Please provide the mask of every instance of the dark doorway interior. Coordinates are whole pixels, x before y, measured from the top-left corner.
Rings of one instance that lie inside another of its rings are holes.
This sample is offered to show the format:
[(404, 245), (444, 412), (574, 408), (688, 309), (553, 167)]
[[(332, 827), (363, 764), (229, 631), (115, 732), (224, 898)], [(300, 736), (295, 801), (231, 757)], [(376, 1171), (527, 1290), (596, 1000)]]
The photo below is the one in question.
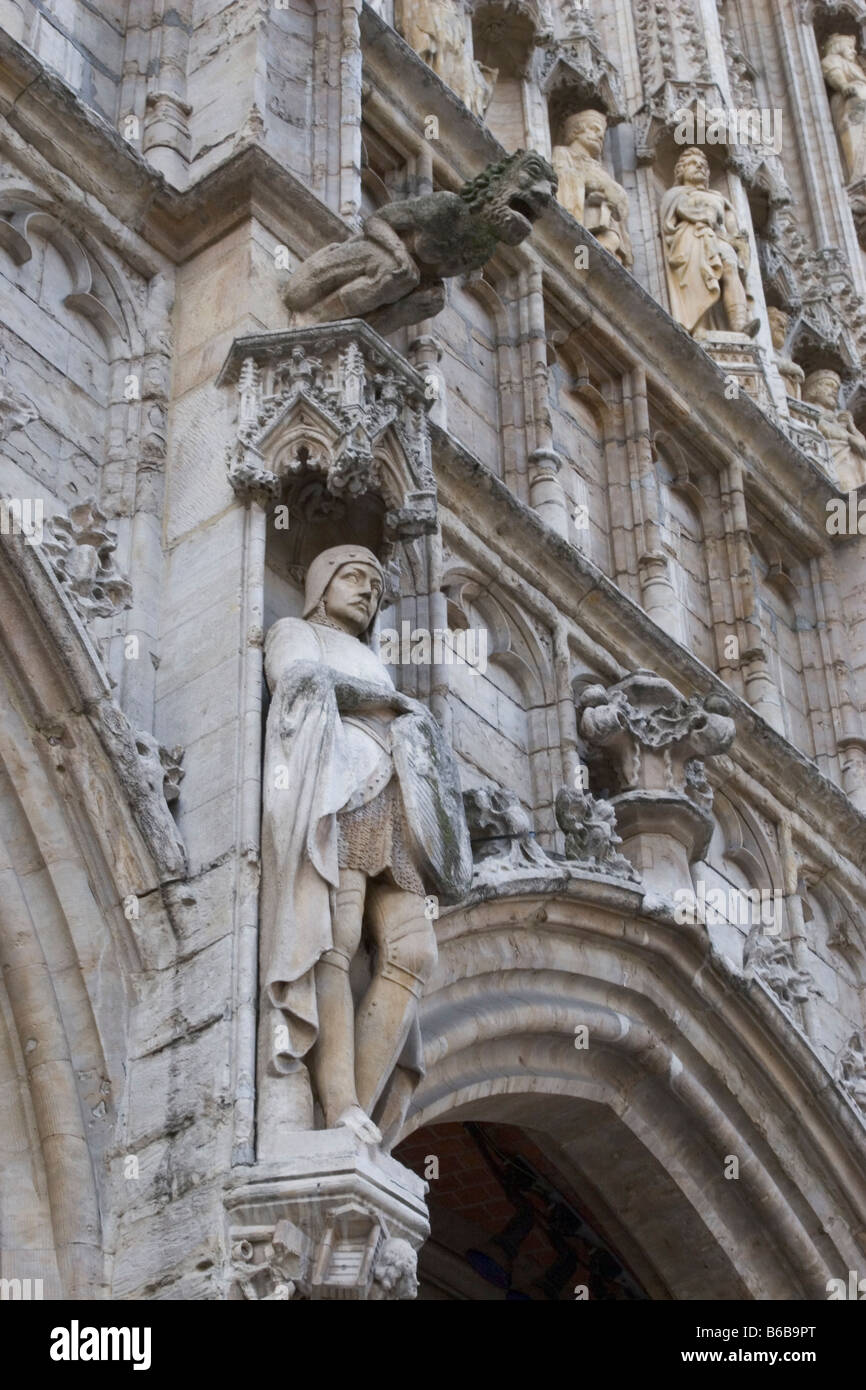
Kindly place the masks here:
[(433, 1125), (418, 1131), (396, 1149), (394, 1157), (428, 1180), (431, 1235), (421, 1253), (419, 1264), (420, 1299), (483, 1301), (569, 1301), (581, 1296), (593, 1300), (627, 1300), (647, 1297), (575, 1190), (574, 1184), (538, 1145), (528, 1131), (510, 1125), (468, 1122)]

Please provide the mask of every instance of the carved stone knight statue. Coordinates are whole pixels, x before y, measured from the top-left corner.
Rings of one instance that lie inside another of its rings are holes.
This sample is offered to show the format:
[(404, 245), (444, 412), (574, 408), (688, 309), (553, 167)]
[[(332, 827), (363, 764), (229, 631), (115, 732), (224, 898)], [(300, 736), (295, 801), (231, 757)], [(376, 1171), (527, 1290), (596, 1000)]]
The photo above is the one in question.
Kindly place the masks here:
[(588, 109), (567, 117), (562, 129), (563, 143), (553, 148), (552, 163), (558, 178), (557, 199), (599, 242), (627, 268), (631, 267), (634, 259), (628, 229), (628, 198), (624, 190), (608, 173), (600, 161), (604, 143), (607, 121), (603, 113), (594, 109)]
[[(709, 163), (700, 148), (686, 148), (675, 166), (676, 184), (662, 198), (660, 216), (665, 248), (671, 311), (675, 319), (696, 338), (704, 337), (709, 329), (719, 328), (754, 336), (761, 323), (753, 316), (744, 281), (749, 263), (748, 234), (739, 227), (733, 206), (725, 196), (709, 187)], [(715, 323), (713, 312), (721, 300), (725, 319)]]
[(833, 93), (830, 102), (832, 116), (843, 158), (847, 179), (852, 183), (866, 176), (866, 73), (857, 52), (857, 43), (855, 35), (833, 34), (826, 39), (823, 48), (821, 65), (825, 81)]
[[(272, 698), (266, 732), (262, 850), (262, 1055), (271, 1076), (290, 1074), (307, 1064), (325, 1128), (348, 1126), (366, 1143), (380, 1143), (381, 1130), (395, 1135), (421, 1070), (417, 1003), (437, 956), (433, 923), (425, 914), (425, 894), (436, 894), (442, 902), (457, 901), (470, 887), (472, 860), (455, 763), (439, 726), (425, 706), (397, 691), (384, 665), (366, 642), (383, 594), (383, 571), (375, 555), (363, 546), (345, 545), (323, 551), (312, 561), (306, 576), (304, 618), (282, 618), (268, 632), (264, 664)], [(366, 960), (362, 940), (374, 956), (368, 982), (358, 985)]]

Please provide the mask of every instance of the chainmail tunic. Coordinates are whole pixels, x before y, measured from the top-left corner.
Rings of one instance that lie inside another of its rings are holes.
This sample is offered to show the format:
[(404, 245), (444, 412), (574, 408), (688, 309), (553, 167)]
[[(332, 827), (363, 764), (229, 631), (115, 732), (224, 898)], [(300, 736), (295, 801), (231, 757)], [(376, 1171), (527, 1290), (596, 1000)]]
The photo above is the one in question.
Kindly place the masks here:
[(397, 887), (424, 896), (425, 889), (408, 847), (401, 797), (396, 779), (392, 777), (383, 790), (373, 799), (357, 809), (337, 814), (339, 867), (360, 870), (373, 877), (386, 872)]

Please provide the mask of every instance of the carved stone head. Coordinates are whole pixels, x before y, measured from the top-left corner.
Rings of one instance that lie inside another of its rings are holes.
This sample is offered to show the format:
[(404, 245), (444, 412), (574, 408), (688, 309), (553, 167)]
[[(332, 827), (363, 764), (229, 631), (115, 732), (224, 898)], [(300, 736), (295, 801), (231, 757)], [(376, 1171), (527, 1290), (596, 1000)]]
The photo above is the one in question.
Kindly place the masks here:
[(707, 158), (698, 147), (687, 147), (683, 152), (677, 162), (674, 170), (675, 182), (708, 189), (710, 172)]
[(825, 39), (821, 55), (825, 57), (835, 54), (841, 54), (855, 60), (857, 56), (857, 43), (856, 36), (851, 34), (841, 34), (837, 33), (830, 35)]
[(790, 322), (790, 315), (778, 307), (768, 307), (768, 318), (773, 346), (777, 353), (783, 353)]
[(309, 566), (305, 581), (304, 617), (313, 621), (324, 618), (354, 636), (365, 636), (373, 623), (384, 593), (384, 570), (374, 553), (364, 546), (345, 545), (330, 548), (320, 553)]
[(590, 108), (567, 117), (563, 124), (563, 143), (570, 146), (576, 144), (590, 157), (596, 160), (601, 158), (607, 126), (607, 118), (603, 112)]
[(418, 1289), (416, 1253), (407, 1240), (399, 1237), (389, 1237), (382, 1243), (374, 1271), (374, 1297), (399, 1300), (415, 1299)]
[(519, 151), (490, 166), (460, 189), (460, 196), (469, 206), (470, 211), (488, 224), (496, 240), (512, 245), (520, 244), (531, 232), (534, 222), (554, 197), (558, 182), (555, 171), (542, 156), (533, 151)]
[(838, 373), (830, 369), (819, 369), (810, 373), (806, 378), (803, 388), (803, 399), (808, 403), (822, 407), (827, 410), (835, 412), (837, 408), (841, 379)]

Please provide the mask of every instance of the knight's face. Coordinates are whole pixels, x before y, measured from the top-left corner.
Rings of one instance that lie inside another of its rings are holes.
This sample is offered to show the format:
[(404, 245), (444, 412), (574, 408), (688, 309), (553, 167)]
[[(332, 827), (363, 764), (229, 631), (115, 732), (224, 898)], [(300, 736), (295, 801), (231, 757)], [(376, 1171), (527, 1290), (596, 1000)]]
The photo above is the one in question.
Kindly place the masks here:
[(382, 593), (382, 579), (373, 566), (360, 562), (350, 562), (340, 568), (332, 578), (324, 595), (324, 605), (327, 616), (353, 635), (358, 636), (368, 628), (378, 608)]
[(557, 178), (551, 166), (539, 155), (531, 153), (525, 157), (510, 176), (496, 216), (497, 229), (500, 239), (511, 245), (519, 244), (529, 235), (536, 219), (553, 199), (557, 185)]

